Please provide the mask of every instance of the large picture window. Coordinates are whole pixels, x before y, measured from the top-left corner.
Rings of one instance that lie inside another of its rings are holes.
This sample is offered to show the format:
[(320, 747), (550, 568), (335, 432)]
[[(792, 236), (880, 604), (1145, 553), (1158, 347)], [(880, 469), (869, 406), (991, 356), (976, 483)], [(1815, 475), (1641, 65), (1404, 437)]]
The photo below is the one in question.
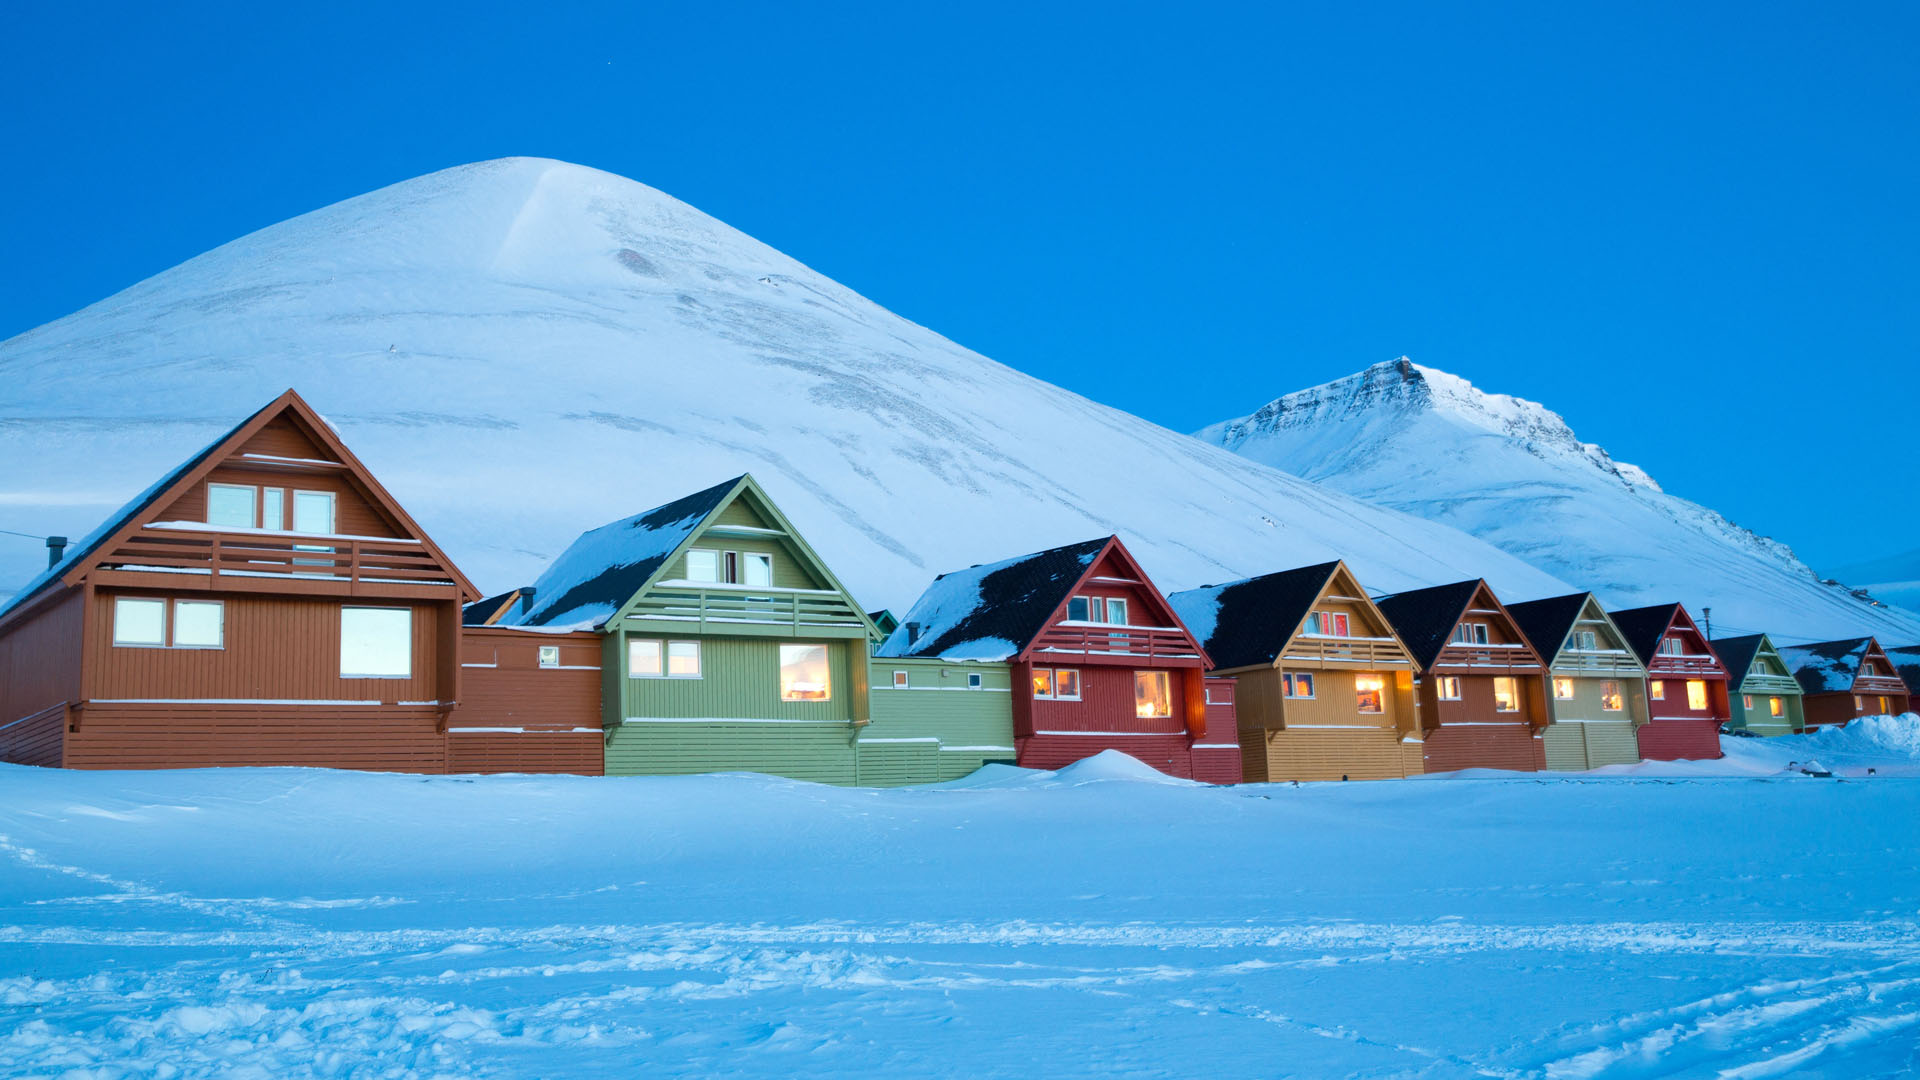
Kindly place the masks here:
[(789, 702), (828, 701), (831, 696), (828, 647), (823, 644), (782, 644), (779, 648), (781, 701)]
[(218, 601), (175, 600), (173, 607), (173, 646), (181, 648), (219, 649), (224, 647), (224, 604)]
[(1693, 711), (1702, 711), (1708, 708), (1707, 684), (1701, 680), (1690, 680), (1686, 683), (1688, 708)]
[(207, 520), (209, 524), (238, 529), (253, 529), (257, 527), (256, 490), (253, 486), (225, 484), (209, 484), (207, 492)]
[(1603, 711), (1621, 712), (1624, 706), (1622, 690), (1622, 684), (1616, 680), (1606, 680), (1601, 683), (1601, 704)]
[(1166, 718), (1172, 716), (1169, 674), (1163, 671), (1134, 672), (1136, 718)]
[(1308, 673), (1283, 673), (1283, 696), (1287, 698), (1310, 699), (1315, 697), (1314, 676)]
[(1769, 713), (1772, 718), (1782, 718), (1784, 715), (1784, 699), (1777, 696), (1773, 696), (1768, 698)]
[(1517, 678), (1508, 676), (1496, 676), (1493, 680), (1495, 712), (1518, 712), (1520, 708)]
[(165, 621), (166, 617), (166, 602), (162, 600), (125, 597), (117, 597), (114, 606), (113, 643), (117, 646), (164, 647), (166, 643)]
[(1378, 714), (1383, 712), (1384, 676), (1377, 674), (1361, 674), (1355, 676), (1357, 711), (1364, 714)]
[(342, 678), (410, 678), (412, 674), (412, 611), (406, 608), (374, 608), (346, 607), (341, 609), (340, 674)]

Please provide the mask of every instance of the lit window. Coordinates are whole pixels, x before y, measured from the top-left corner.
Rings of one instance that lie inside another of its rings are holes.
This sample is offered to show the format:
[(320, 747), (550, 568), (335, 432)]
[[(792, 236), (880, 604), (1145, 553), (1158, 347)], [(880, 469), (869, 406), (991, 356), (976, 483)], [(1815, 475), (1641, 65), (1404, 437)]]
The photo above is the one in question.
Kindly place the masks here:
[(543, 668), (557, 668), (560, 663), (560, 650), (558, 645), (543, 645), (538, 648), (538, 665)]
[(779, 647), (781, 700), (787, 702), (825, 701), (830, 699), (831, 693), (828, 665), (829, 651), (825, 644), (784, 644)]
[(116, 646), (150, 646), (163, 647), (165, 643), (165, 601), (160, 600), (119, 597), (115, 599), (113, 641)]
[(1486, 645), (1490, 641), (1488, 625), (1484, 623), (1460, 623), (1455, 626), (1449, 642), (1455, 644)]
[(700, 678), (702, 674), (701, 659), (701, 644), (697, 641), (668, 641), (666, 650), (667, 662), (666, 675), (672, 678)]
[(293, 498), (293, 518), (291, 532), (318, 535), (328, 535), (335, 533), (335, 498), (332, 492), (295, 491)]
[(969, 673), (967, 677), (969, 689), (980, 689), (984, 685), (981, 673)]
[(1879, 713), (1882, 715), (1887, 715), (1891, 713), (1891, 702), (1889, 696), (1878, 696), (1878, 701)]
[(719, 582), (720, 575), (719, 553), (710, 550), (695, 549), (688, 551), (686, 575), (688, 580), (699, 582)]
[(1520, 707), (1518, 699), (1517, 678), (1505, 676), (1497, 676), (1493, 680), (1495, 712), (1518, 712)]
[(1349, 618), (1345, 613), (1317, 612), (1309, 614), (1307, 630), (1308, 635), (1322, 636), (1349, 637)]
[(1567, 677), (1554, 677), (1553, 682), (1555, 700), (1572, 700), (1575, 696), (1575, 688), (1574, 679)]
[(630, 639), (629, 644), (629, 676), (634, 677), (660, 677), (664, 675), (663, 650), (664, 643), (656, 639)]
[(1775, 696), (1769, 698), (1769, 712), (1771, 717), (1776, 718), (1780, 718), (1784, 716), (1784, 699), (1780, 697)]
[(412, 655), (411, 610), (403, 608), (363, 608), (347, 607), (341, 609), (340, 675), (344, 678), (409, 678), (412, 673)]
[(1135, 672), (1135, 690), (1136, 718), (1166, 718), (1171, 716), (1171, 702), (1169, 676), (1165, 671)]
[(1461, 678), (1457, 676), (1439, 676), (1436, 681), (1436, 687), (1437, 695), (1440, 700), (1460, 700), (1462, 696)]
[(1853, 695), (1854, 707), (1856, 711), (1863, 711), (1865, 706), (1863, 697), (1857, 694)]
[(1377, 674), (1361, 674), (1355, 676), (1357, 711), (1361, 713), (1377, 714), (1383, 712), (1384, 678)]
[(1053, 669), (1035, 668), (1032, 674), (1033, 697), (1041, 699), (1050, 699), (1054, 696), (1053, 689)]
[(232, 528), (252, 529), (257, 527), (256, 506), (256, 489), (251, 486), (224, 484), (209, 484), (207, 499), (207, 520), (209, 524)]
[(1128, 625), (1128, 602), (1121, 598), (1108, 598), (1105, 603), (1105, 623), (1123, 625)]
[(1650, 683), (1650, 697), (1654, 700), (1664, 700), (1666, 693), (1666, 685), (1664, 681), (1660, 680), (1655, 680)]
[(263, 488), (262, 493), (262, 503), (261, 524), (264, 529), (276, 531), (286, 530), (287, 525), (285, 511), (285, 488)]
[(1623, 710), (1623, 700), (1621, 682), (1612, 680), (1602, 681), (1601, 690), (1601, 703), (1603, 711), (1611, 711), (1615, 712)]
[(1081, 695), (1080, 673), (1074, 669), (1057, 669), (1053, 672), (1054, 680), (1054, 694), (1056, 698), (1066, 700), (1079, 700)]
[(1071, 597), (1068, 604), (1068, 621), (1082, 622), (1095, 621), (1092, 611), (1095, 598), (1080, 596)]
[(744, 557), (745, 574), (743, 583), (750, 586), (772, 586), (772, 555), (763, 553), (747, 553)]
[(909, 672), (902, 670), (895, 670), (892, 674), (892, 684), (894, 689), (908, 689), (910, 684)]
[(1708, 708), (1706, 682), (1699, 680), (1689, 680), (1686, 685), (1688, 706), (1689, 710), (1702, 711)]
[(173, 645), (184, 648), (223, 648), (223, 604), (218, 601), (198, 601), (178, 600), (174, 602), (173, 621)]
[(1315, 695), (1314, 680), (1312, 674), (1302, 673), (1284, 673), (1283, 678), (1283, 696), (1289, 698), (1312, 699)]
[(1751, 710), (1754, 706), (1753, 696), (1749, 694), (1742, 694), (1742, 707), (1746, 710)]

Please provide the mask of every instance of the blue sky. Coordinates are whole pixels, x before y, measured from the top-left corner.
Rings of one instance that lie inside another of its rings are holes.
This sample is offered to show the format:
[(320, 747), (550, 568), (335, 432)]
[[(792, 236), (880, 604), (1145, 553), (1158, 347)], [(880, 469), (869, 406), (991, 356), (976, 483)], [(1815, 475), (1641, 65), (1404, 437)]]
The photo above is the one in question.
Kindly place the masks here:
[(60, 316), (242, 233), (370, 189), (457, 163), (516, 154), (559, 157), (641, 179), (710, 212), (906, 315), (1001, 361), (1181, 430), (1249, 411), (1275, 396), (1401, 355), (1555, 407), (1581, 435), (1824, 566), (1920, 546), (1907, 419), (1920, 399), (1920, 221), (1913, 206), (1920, 155), (1920, 9), (1910, 5), (1351, 5), (1271, 6), (775, 5), (152, 6), (38, 5), (11, 10), (0, 43), (0, 251), (12, 269), (0, 294), (0, 339)]

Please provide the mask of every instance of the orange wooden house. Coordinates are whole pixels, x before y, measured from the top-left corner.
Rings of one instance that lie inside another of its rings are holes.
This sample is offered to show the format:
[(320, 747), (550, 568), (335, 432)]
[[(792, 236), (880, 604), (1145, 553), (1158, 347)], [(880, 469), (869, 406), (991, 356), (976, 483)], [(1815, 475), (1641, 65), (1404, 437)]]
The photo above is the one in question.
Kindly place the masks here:
[(55, 553), (53, 565), (0, 609), (0, 761), (85, 768), (146, 768), (288, 764), (442, 773), (464, 760), (486, 768), (520, 768), (563, 757), (569, 771), (596, 771), (597, 732), (570, 757), (533, 738), (524, 764), (491, 723), (485, 733), (461, 731), (462, 607), (479, 596), (472, 585), (312, 408), (290, 390), (171, 471), (80, 542)]
[(1542, 729), (1550, 722), (1543, 683), (1547, 667), (1486, 583), (1478, 579), (1385, 596), (1376, 603), (1421, 671), (1414, 691), (1426, 773), (1482, 768), (1535, 771), (1546, 768)]

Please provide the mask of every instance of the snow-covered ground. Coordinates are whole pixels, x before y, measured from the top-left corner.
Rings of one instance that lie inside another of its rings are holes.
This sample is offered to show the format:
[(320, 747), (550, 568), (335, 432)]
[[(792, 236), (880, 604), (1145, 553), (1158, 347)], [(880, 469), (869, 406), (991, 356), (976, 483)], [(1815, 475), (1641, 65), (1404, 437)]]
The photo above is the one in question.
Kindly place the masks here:
[[(1114, 755), (1050, 775), (999, 768), (939, 789), (845, 790), (743, 775), (656, 779), (389, 776), (306, 770), (67, 773), (0, 766), (0, 1075), (93, 1077), (814, 1075), (1447, 1077), (1907, 1076), (1920, 1064), (1920, 782), (1920, 721), (1912, 717), (1790, 740), (1729, 740), (1727, 762), (1637, 767), (1617, 776), (1456, 776), (1425, 781), (1211, 788), (1170, 780)], [(1820, 781), (1781, 770), (1811, 757), (1841, 775)]]

